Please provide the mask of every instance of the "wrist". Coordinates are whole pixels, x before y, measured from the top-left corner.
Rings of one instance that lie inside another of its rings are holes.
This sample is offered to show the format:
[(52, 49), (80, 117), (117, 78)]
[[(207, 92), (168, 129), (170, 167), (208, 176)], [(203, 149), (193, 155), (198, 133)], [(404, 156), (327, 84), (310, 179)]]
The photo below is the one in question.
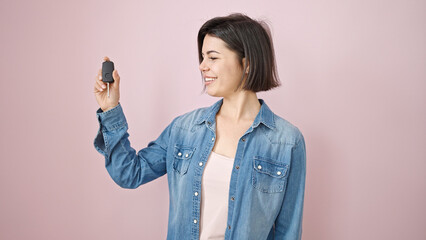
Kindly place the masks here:
[(105, 112), (110, 110), (116, 107), (117, 105), (118, 107), (118, 103), (113, 106), (108, 106), (104, 108), (101, 107), (102, 111)]

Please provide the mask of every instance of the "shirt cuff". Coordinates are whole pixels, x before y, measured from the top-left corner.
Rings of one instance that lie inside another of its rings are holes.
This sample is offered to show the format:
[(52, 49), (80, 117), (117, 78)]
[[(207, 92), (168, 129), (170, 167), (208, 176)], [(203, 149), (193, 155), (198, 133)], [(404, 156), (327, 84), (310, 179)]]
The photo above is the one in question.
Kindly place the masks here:
[(102, 130), (108, 131), (112, 131), (118, 129), (119, 129), (127, 125), (127, 123), (122, 107), (120, 103), (117, 103), (119, 104), (115, 107), (107, 111), (103, 112), (101, 108), (99, 108), (96, 112), (97, 118)]

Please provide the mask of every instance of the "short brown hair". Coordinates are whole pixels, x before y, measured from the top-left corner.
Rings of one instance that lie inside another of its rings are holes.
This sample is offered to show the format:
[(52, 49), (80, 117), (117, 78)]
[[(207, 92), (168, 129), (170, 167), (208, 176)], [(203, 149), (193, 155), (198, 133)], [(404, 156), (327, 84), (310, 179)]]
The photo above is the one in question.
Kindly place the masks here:
[[(241, 66), (245, 73), (247, 69), (247, 61), (250, 65), (248, 75), (244, 85), (243, 85), (244, 74), (236, 90), (241, 87), (245, 90), (250, 90), (254, 92), (266, 91), (281, 85), (278, 76), (276, 68), (274, 51), (271, 34), (268, 26), (265, 22), (254, 20), (244, 14), (238, 13), (233, 13), (227, 16), (212, 18), (203, 24), (198, 33), (198, 45), (199, 63), (203, 62), (202, 49), (204, 39), (207, 34), (217, 37), (224, 41), (229, 49), (233, 51), (238, 55)], [(242, 60), (245, 56), (246, 62), (244, 68), (242, 65)], [(204, 84), (204, 90), (206, 88)]]

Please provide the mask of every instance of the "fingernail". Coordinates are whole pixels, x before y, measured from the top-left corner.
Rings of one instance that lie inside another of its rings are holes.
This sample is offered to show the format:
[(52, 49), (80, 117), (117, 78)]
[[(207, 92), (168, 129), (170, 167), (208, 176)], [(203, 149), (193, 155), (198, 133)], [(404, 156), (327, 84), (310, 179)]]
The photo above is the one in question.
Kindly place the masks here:
[(106, 86), (104, 85), (102, 85), (102, 88), (106, 88)]
[(99, 76), (99, 80), (103, 79), (102, 78), (102, 76)]

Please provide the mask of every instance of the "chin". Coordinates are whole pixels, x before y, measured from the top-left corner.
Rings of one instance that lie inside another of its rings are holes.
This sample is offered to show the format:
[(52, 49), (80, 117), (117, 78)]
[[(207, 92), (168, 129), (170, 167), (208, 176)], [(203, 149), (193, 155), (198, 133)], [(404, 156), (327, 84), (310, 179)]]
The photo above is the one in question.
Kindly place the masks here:
[(206, 92), (207, 94), (213, 97), (223, 97), (223, 94), (220, 94), (220, 92), (209, 90), (207, 87)]
[(221, 93), (215, 92), (208, 92), (207, 90), (207, 94), (212, 97), (225, 98), (229, 96), (229, 95)]
[(207, 92), (208, 95), (214, 97), (223, 97), (219, 94), (211, 93)]

